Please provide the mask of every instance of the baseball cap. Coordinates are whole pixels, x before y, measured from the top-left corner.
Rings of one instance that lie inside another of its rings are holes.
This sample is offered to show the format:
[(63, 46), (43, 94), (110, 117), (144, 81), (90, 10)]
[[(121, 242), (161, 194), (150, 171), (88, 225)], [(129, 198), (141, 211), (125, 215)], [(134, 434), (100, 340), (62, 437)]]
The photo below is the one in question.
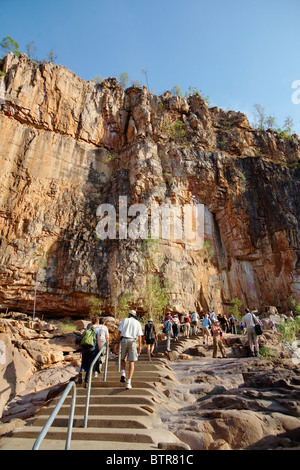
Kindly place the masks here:
[(129, 313), (130, 315), (135, 316), (136, 316), (136, 311), (135, 310), (131, 310)]

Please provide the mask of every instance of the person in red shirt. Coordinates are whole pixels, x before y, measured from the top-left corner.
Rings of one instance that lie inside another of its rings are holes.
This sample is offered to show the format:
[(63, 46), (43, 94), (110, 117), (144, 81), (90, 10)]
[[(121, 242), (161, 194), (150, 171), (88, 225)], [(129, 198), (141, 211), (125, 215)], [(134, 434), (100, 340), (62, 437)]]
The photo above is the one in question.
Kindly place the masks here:
[(184, 333), (187, 339), (190, 335), (190, 320), (189, 313), (185, 313), (183, 317), (184, 327)]

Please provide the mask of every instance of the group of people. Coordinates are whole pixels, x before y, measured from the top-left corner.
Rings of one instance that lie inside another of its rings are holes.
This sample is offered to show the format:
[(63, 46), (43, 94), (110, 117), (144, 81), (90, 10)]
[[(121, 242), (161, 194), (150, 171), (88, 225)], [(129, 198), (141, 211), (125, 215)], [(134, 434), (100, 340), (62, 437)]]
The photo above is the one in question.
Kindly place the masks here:
[[(232, 314), (228, 319), (225, 315), (218, 317), (213, 309), (209, 314), (205, 314), (201, 319), (196, 311), (190, 316), (187, 312), (183, 316), (183, 334), (186, 338), (190, 337), (191, 328), (193, 328), (195, 336), (199, 331), (199, 320), (202, 320), (202, 325), (203, 345), (209, 345), (209, 340), (212, 335), (213, 347), (213, 358), (217, 357), (218, 349), (223, 357), (226, 357), (225, 344), (226, 343), (223, 332), (237, 334), (237, 320)], [(260, 323), (259, 318), (251, 313), (249, 309), (245, 309), (245, 313), (240, 324), (240, 328), (243, 334), (248, 334), (249, 345), (251, 354), (252, 356), (258, 355), (259, 351), (258, 338), (255, 329), (255, 325)], [(171, 338), (178, 339), (180, 328), (180, 323), (177, 314), (173, 317), (169, 313), (165, 319), (164, 326), (165, 333), (167, 334), (167, 349), (169, 352)]]
[[(158, 338), (153, 319), (150, 317), (143, 330), (141, 324), (136, 318), (136, 311), (131, 310), (127, 318), (123, 319), (118, 329), (117, 352), (121, 345), (121, 375), (120, 382), (126, 383), (126, 389), (132, 389), (132, 379), (134, 371), (134, 367), (142, 348), (142, 339), (144, 338), (146, 343), (149, 362), (153, 354), (155, 344)], [(103, 318), (94, 318), (91, 325), (87, 328), (94, 330), (94, 344), (88, 348), (82, 348), (82, 365), (79, 377), (79, 382), (81, 382), (85, 371), (85, 384), (87, 383), (90, 367), (97, 354), (101, 349), (105, 343), (109, 344), (109, 333)], [(190, 319), (189, 314), (184, 314), (182, 325), (177, 314), (173, 316), (170, 313), (165, 316), (163, 327), (163, 331), (167, 336), (167, 351), (170, 351), (171, 338), (178, 340), (180, 334), (181, 326), (183, 326), (183, 334), (187, 339), (190, 335), (190, 328), (192, 323), (196, 335), (198, 331), (199, 314), (193, 313)], [(217, 357), (218, 349), (221, 353), (222, 357), (226, 357), (225, 345), (225, 340), (223, 334), (224, 328), (222, 328), (219, 320), (213, 310), (209, 314), (205, 314), (202, 323), (203, 343), (208, 345), (211, 334), (213, 341), (213, 358)], [(259, 318), (246, 309), (242, 321), (242, 325), (246, 329), (248, 336), (250, 349), (252, 355), (258, 355), (259, 348), (255, 325), (259, 323)], [(99, 361), (95, 365), (95, 374), (99, 374)], [(126, 378), (126, 367), (127, 361), (129, 364), (128, 376)]]

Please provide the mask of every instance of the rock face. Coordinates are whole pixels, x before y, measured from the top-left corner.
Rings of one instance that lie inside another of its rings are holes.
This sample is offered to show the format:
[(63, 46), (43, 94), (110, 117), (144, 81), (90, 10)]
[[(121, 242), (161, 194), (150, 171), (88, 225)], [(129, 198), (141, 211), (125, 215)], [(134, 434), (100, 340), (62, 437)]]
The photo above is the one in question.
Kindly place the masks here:
[(2, 310), (8, 308), (29, 312), (33, 310), (35, 286), (37, 290), (36, 312), (85, 316), (90, 295), (99, 295), (104, 299), (106, 312), (113, 313), (114, 302), (127, 291), (134, 293), (136, 303), (145, 281), (145, 259), (141, 250), (142, 241), (130, 239), (99, 240), (96, 234), (98, 205), (108, 203), (118, 208), (119, 196), (127, 197), (128, 207), (134, 204), (205, 205), (205, 240), (212, 251), (189, 250), (181, 240), (160, 238), (159, 249), (160, 256), (153, 269), (162, 278), (168, 278), (172, 283), (172, 302), (174, 311), (208, 310), (213, 307), (221, 314), (233, 297), (239, 297), (250, 309), (272, 305), (286, 310), (289, 296), (298, 297), (300, 292), (299, 235), (299, 184), (296, 166), (300, 156), (300, 142), (296, 136), (283, 140), (274, 131), (262, 132), (251, 129), (245, 114), (208, 107), (198, 94), (186, 99), (166, 93), (160, 97), (149, 93), (146, 88), (131, 87), (124, 91), (113, 78), (98, 84), (84, 81), (65, 68), (51, 63), (36, 65), (22, 54), (19, 59), (10, 53), (2, 62), (3, 82), (5, 93), (0, 116), (0, 154), (2, 171), (0, 197), (0, 305)]

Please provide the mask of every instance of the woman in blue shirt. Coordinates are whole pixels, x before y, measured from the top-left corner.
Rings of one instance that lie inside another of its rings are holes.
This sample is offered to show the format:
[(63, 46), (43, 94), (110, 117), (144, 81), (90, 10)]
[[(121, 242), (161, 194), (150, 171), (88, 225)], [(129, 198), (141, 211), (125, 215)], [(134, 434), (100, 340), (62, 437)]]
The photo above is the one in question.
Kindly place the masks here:
[(209, 330), (210, 324), (211, 326), (211, 321), (208, 315), (209, 314), (205, 314), (205, 316), (203, 320), (202, 321), (203, 340), (203, 344), (205, 344), (205, 339), (207, 339), (207, 346), (209, 342), (210, 333)]

